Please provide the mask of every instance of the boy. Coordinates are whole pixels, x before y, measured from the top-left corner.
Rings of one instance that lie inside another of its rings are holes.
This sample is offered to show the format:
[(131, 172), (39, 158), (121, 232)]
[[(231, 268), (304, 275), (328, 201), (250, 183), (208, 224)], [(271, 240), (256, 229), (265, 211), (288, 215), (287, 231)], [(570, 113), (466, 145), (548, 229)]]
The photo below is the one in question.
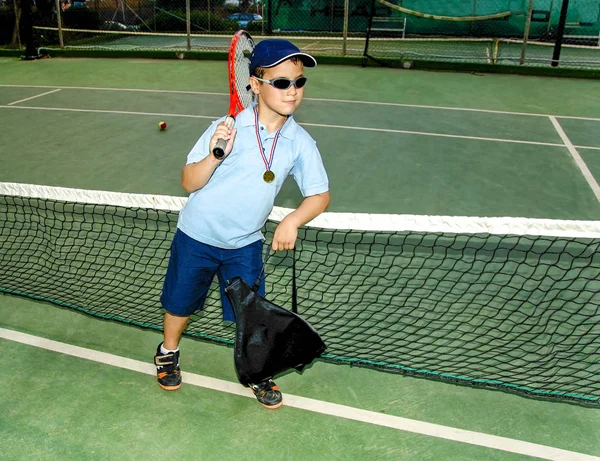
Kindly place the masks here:
[[(171, 247), (171, 255), (161, 298), (164, 309), (164, 341), (158, 346), (155, 358), (158, 384), (165, 390), (174, 390), (181, 386), (178, 343), (190, 316), (194, 311), (202, 309), (210, 285), (216, 273), (219, 279), (224, 320), (235, 321), (233, 310), (224, 292), (228, 279), (239, 276), (252, 285), (262, 270), (262, 229), (274, 204), (275, 198), (287, 176), (292, 174), (305, 198), (297, 209), (280, 222), (275, 231), (272, 244), (273, 251), (294, 249), (298, 229), (324, 211), (329, 203), (328, 178), (315, 142), (306, 131), (295, 122), (292, 115), (302, 100), (307, 79), (303, 74), (304, 67), (316, 67), (316, 60), (286, 40), (270, 39), (259, 42), (252, 53), (250, 63), (250, 86), (259, 103), (255, 106), (247, 108), (237, 116), (234, 128), (230, 130), (221, 120), (209, 127), (189, 153), (182, 175), (182, 184), (190, 196), (179, 217), (178, 228)], [(282, 395), (275, 383), (269, 379), (250, 386), (258, 401), (267, 408), (274, 409), (282, 405)], [(224, 158), (218, 159), (212, 155), (213, 148), (219, 138), (227, 140)], [(258, 292), (265, 295), (264, 275)]]

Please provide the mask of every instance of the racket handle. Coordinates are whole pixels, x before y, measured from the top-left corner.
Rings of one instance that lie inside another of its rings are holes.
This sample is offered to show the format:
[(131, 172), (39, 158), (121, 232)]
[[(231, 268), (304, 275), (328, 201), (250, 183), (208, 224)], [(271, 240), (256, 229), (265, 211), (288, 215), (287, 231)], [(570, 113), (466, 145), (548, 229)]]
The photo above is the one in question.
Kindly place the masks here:
[[(212, 151), (213, 155), (218, 159), (222, 159), (225, 155), (225, 149), (227, 145), (227, 141), (224, 139), (218, 139)], [(225, 123), (229, 129), (233, 128), (235, 122), (235, 118), (230, 115), (226, 118)]]

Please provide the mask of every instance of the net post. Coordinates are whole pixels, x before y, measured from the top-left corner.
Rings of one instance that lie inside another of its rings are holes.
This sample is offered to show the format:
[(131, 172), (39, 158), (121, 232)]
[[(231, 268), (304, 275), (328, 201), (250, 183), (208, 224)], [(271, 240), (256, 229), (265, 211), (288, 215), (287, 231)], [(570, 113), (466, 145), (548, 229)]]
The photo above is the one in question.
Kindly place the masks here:
[(563, 37), (569, 3), (569, 0), (563, 0), (562, 4), (557, 32), (556, 40), (553, 53), (551, 64), (552, 67), (557, 67), (559, 63), (560, 56)]
[(531, 21), (533, 8), (534, 4), (534, 0), (529, 0), (528, 10), (527, 15), (524, 31), (523, 41), (521, 51), (520, 61), (520, 65), (524, 65), (525, 63), (526, 52), (528, 37), (529, 37)]

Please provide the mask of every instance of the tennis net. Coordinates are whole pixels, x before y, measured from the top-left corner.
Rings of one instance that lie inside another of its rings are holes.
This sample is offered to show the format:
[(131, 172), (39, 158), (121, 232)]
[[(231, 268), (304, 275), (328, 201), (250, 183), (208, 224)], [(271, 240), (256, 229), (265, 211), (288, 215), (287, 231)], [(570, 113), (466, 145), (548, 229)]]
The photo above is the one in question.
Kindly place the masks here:
[[(324, 360), (474, 385), (489, 386), (536, 396), (596, 404), (600, 402), (600, 222), (507, 218), (489, 218), (325, 213), (301, 230), (295, 255), (299, 313), (317, 329), (328, 346)], [(0, 292), (47, 301), (95, 316), (157, 330), (162, 329), (162, 311), (159, 298), (177, 218), (186, 198), (91, 191), (0, 182)], [(185, 335), (231, 345), (235, 334), (230, 324), (222, 321), (218, 289), (214, 286), (203, 311), (193, 315)], [(291, 307), (292, 277), (292, 253), (278, 252), (269, 259), (267, 267), (267, 298), (278, 304)], [(271, 239), (276, 225), (290, 210), (275, 207), (264, 229), (267, 241)]]

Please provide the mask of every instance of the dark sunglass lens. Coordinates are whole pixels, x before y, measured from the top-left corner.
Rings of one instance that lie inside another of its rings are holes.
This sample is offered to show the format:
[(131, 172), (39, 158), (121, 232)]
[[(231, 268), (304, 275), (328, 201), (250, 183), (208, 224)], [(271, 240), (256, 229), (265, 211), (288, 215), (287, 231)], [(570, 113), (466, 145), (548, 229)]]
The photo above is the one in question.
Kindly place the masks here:
[(297, 89), (301, 88), (305, 85), (307, 81), (307, 77), (301, 77), (294, 81), (283, 78), (274, 79), (271, 84), (276, 88), (282, 90), (287, 90), (293, 83)]
[(296, 88), (300, 89), (301, 88), (305, 85), (307, 81), (307, 77), (301, 77), (297, 79), (295, 83)]
[(272, 81), (273, 86), (278, 89), (283, 90), (288, 89), (291, 85), (291, 84), (290, 80), (282, 78), (278, 79), (276, 79)]

